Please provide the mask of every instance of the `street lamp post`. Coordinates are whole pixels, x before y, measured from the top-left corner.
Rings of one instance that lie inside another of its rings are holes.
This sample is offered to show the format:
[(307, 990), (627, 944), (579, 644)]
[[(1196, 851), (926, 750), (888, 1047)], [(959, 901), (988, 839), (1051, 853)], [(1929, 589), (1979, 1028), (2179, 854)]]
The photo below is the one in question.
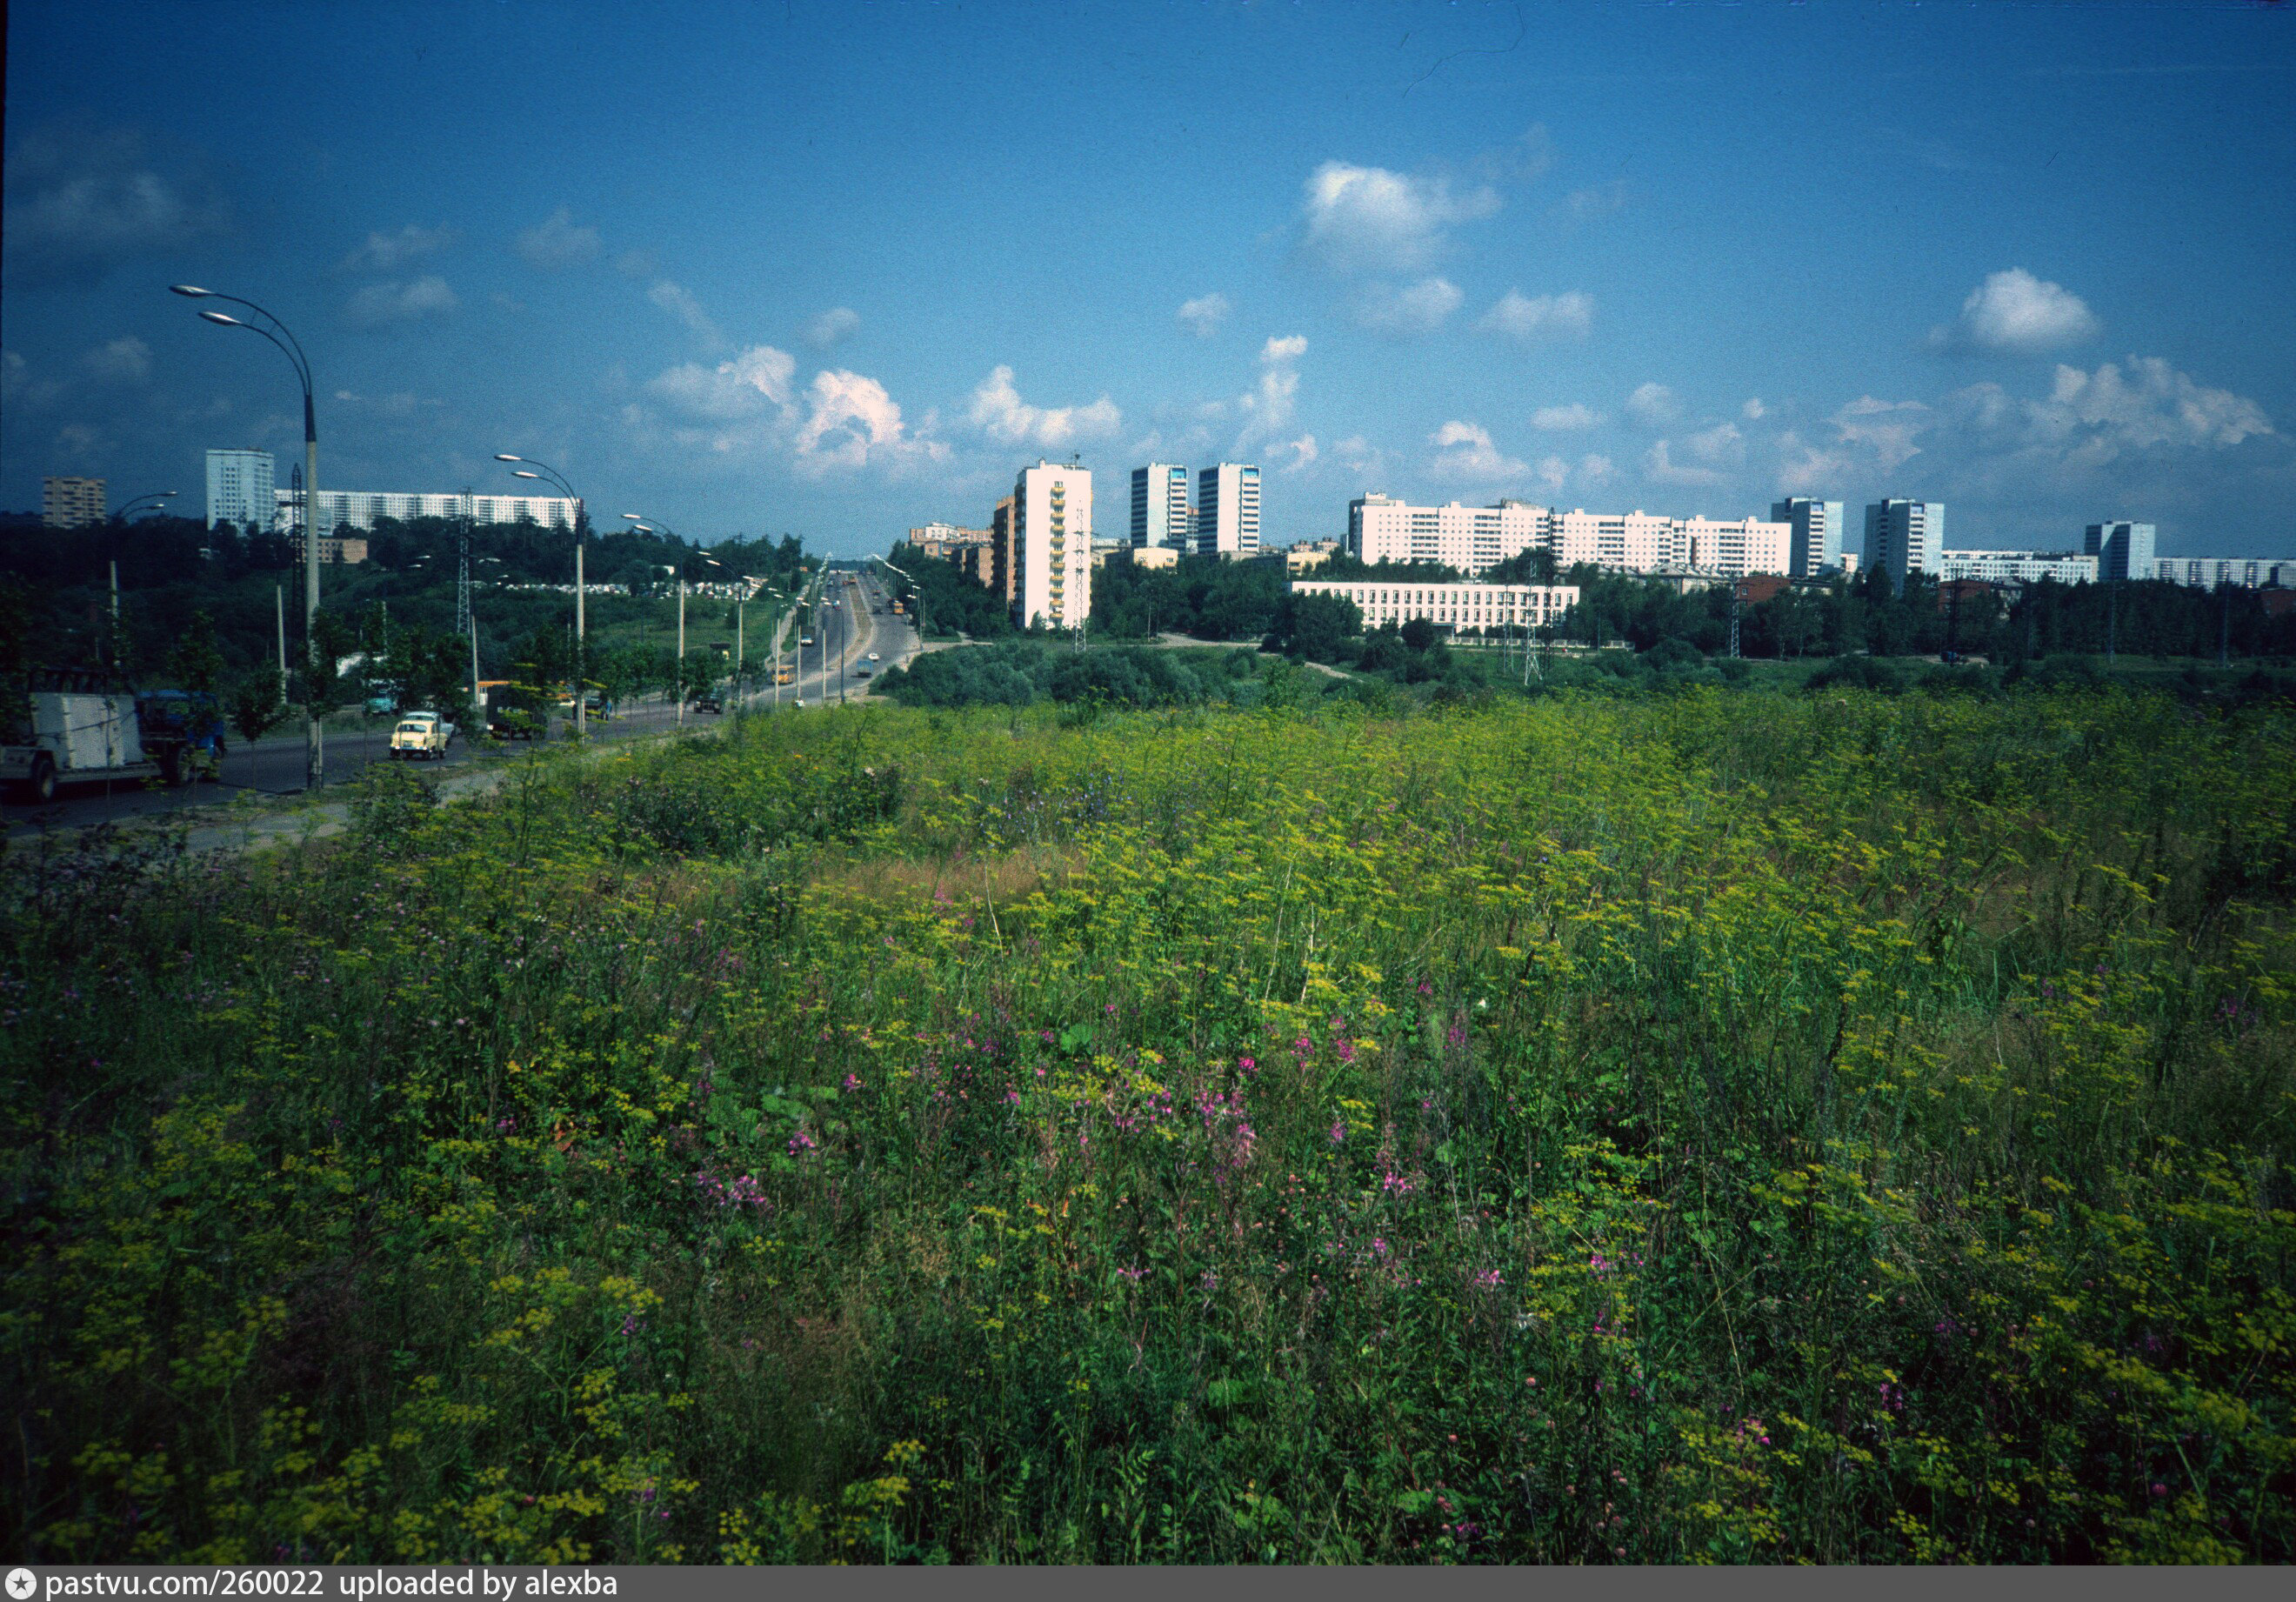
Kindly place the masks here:
[(495, 459), (508, 464), (523, 464), (512, 471), (513, 477), (549, 482), (558, 489), (573, 503), (573, 533), (575, 541), (576, 664), (574, 689), (578, 738), (586, 736), (586, 656), (585, 547), (583, 534), (583, 502), (559, 472), (537, 460), (506, 453), (496, 453)]
[[(139, 510), (157, 510), (160, 503), (177, 496), (179, 492), (169, 490), (139, 496), (125, 504), (111, 514), (111, 521), (124, 524), (132, 513)], [(147, 502), (152, 503), (149, 508), (144, 505)]]
[(307, 789), (316, 790), (324, 785), (324, 747), (317, 694), (320, 644), (316, 627), (319, 605), (317, 441), (313, 381), (309, 362), (293, 335), (277, 317), (252, 301), (187, 284), (170, 285), (171, 292), (191, 299), (217, 299), (246, 308), (264, 321), (251, 323), (219, 311), (202, 309), (198, 316), (221, 326), (249, 329), (266, 339), (288, 357), (303, 388), (306, 434), (305, 497), (302, 518), (305, 550), (307, 638), (311, 661), (313, 692), (307, 706)]

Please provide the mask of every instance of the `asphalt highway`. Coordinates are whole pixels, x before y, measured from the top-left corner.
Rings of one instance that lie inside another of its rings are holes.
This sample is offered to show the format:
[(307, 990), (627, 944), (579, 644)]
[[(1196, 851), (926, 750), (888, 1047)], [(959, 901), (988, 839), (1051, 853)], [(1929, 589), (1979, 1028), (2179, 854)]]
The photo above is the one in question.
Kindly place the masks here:
[[(39, 808), (8, 798), (0, 802), (0, 819), (9, 838), (45, 829), (77, 828), (141, 816), (217, 806), (245, 794), (287, 795), (304, 791), (307, 763), (305, 737), (297, 730), (273, 734), (253, 745), (229, 741), (218, 780), (171, 788), (155, 781), (104, 781), (60, 787), (53, 803)], [(751, 710), (770, 711), (777, 702), (785, 710), (857, 703), (866, 697), (871, 680), (855, 676), (869, 652), (877, 651), (884, 660), (869, 665), (873, 674), (901, 664), (915, 654), (918, 642), (911, 620), (873, 612), (874, 606), (890, 606), (890, 598), (873, 573), (863, 571), (858, 588), (845, 586), (842, 571), (830, 572), (803, 632), (815, 637), (814, 646), (797, 648), (798, 628), (791, 624), (784, 658), (800, 670), (791, 685), (765, 687), (748, 697)], [(329, 729), (324, 741), (325, 775), (330, 785), (355, 779), (372, 762), (390, 760), (387, 743), (396, 718), (376, 718), (355, 730)], [(591, 719), (588, 737), (600, 743), (709, 726), (718, 719), (687, 709), (683, 719), (667, 700), (633, 703), (611, 719)], [(474, 741), (459, 730), (442, 761), (422, 764), (427, 770), (467, 767), (474, 754)], [(499, 744), (480, 737), (477, 752), (518, 753), (520, 743)]]

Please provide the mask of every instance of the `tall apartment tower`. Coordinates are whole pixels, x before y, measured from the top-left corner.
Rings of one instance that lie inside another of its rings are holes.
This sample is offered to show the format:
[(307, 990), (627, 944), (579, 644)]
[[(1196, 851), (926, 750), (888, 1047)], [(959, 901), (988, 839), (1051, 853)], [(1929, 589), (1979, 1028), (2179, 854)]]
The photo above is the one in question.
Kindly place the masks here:
[(250, 449), (209, 449), (207, 453), (207, 526), (211, 530), (220, 522), (228, 521), (242, 532), (271, 530), (276, 513), (275, 463), (271, 452)]
[(1091, 605), (1092, 552), (1092, 480), (1090, 471), (1076, 465), (1055, 465), (1041, 460), (1036, 466), (1021, 470), (1014, 485), (1012, 515), (1013, 619), (1022, 628), (1039, 623), (1053, 629), (1077, 628), (1088, 618)]
[(1193, 530), (1189, 498), (1189, 475), (1186, 466), (1152, 462), (1131, 473), (1130, 543), (1134, 548), (1168, 547), (1185, 550), (1192, 548)]
[(1774, 503), (1770, 521), (1787, 523), (1790, 528), (1789, 573), (1794, 578), (1804, 578), (1842, 565), (1844, 503), (1793, 497)]
[(43, 479), (43, 526), (55, 530), (103, 523), (107, 515), (107, 481), (100, 478), (48, 476)]
[(1195, 550), (1198, 555), (1240, 558), (1256, 556), (1259, 549), (1260, 472), (1257, 465), (1224, 463), (1201, 470), (1198, 476)]
[(2156, 575), (2155, 526), (2148, 522), (2119, 522), (2088, 525), (2085, 531), (2084, 554), (2098, 557), (2098, 579), (2103, 581), (2125, 581), (2133, 579), (2152, 579)]
[(1864, 561), (1866, 568), (1880, 567), (1888, 572), (1893, 590), (1902, 590), (1909, 573), (1937, 574), (1940, 570), (1944, 543), (1945, 504), (1890, 497), (1866, 506)]

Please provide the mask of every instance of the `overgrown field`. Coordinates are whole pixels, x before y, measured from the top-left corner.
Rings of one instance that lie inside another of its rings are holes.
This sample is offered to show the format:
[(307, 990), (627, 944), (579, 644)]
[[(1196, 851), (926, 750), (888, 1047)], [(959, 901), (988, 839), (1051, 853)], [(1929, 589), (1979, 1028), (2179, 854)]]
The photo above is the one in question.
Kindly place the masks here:
[(381, 773), (348, 837), (255, 859), (16, 850), (0, 898), (0, 1044), (7, 1169), (0, 1506), (12, 1550), (28, 1558), (810, 1560), (2288, 1560), (2296, 1554), (2296, 720), (2284, 706), (2208, 713), (2127, 693), (1767, 696), (1701, 691), (1379, 719), (1350, 708), (1051, 715), (890, 710), (750, 720), (718, 740), (545, 760), (486, 803), (433, 808), (414, 775)]

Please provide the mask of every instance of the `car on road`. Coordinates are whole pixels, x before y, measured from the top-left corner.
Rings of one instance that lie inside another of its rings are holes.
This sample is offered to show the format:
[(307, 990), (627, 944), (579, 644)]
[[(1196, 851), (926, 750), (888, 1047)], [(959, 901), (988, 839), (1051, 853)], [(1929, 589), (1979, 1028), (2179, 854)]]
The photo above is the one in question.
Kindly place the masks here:
[(694, 696), (690, 704), (693, 711), (718, 714), (723, 711), (722, 701), (716, 692), (706, 692)]
[(406, 714), (396, 726), (390, 737), (390, 747), (394, 760), (444, 760), (456, 727), (435, 711), (419, 711)]
[(880, 653), (871, 652), (866, 654), (866, 660), (873, 664), (881, 661)]
[(865, 663), (856, 668), (854, 677), (857, 678), (866, 678), (871, 676), (872, 669)]

